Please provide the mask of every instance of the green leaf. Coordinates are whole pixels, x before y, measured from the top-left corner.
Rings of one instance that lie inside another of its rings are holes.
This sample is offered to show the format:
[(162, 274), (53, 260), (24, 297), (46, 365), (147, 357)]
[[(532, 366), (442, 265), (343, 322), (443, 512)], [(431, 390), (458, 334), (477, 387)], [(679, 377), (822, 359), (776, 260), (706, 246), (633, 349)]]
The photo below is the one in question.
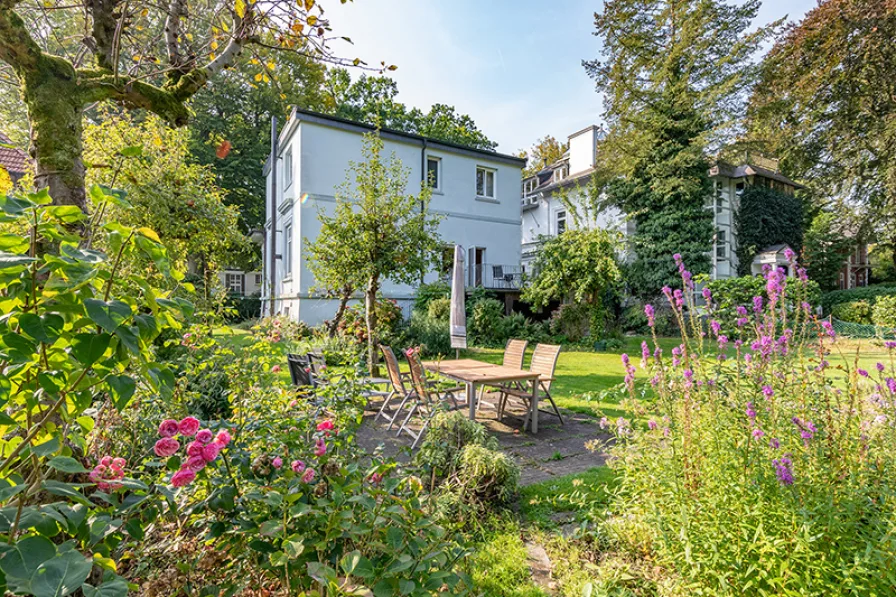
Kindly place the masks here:
[(45, 209), (45, 212), (62, 223), (65, 224), (71, 224), (86, 219), (86, 215), (78, 206), (70, 205), (60, 205), (58, 206), (52, 206)]
[(415, 582), (413, 580), (399, 579), (399, 590), (401, 595), (407, 595), (413, 592), (416, 586)]
[(114, 578), (116, 579), (104, 583), (97, 588), (85, 583), (81, 588), (84, 593), (85, 597), (127, 597), (129, 588), (127, 582), (121, 578)]
[(112, 333), (126, 320), (131, 317), (132, 313), (131, 307), (125, 303), (117, 300), (107, 302), (97, 299), (86, 299), (84, 303), (87, 314), (90, 319), (106, 331)]
[(0, 195), (0, 210), (7, 214), (15, 216), (20, 215), (27, 210), (35, 207), (35, 203), (23, 197), (18, 197), (4, 196)]
[(84, 473), (88, 472), (86, 468), (79, 462), (73, 458), (66, 456), (57, 456), (48, 461), (48, 465), (53, 468), (60, 471), (71, 474)]
[(138, 337), (131, 327), (125, 326), (119, 326), (114, 333), (124, 347), (131, 353), (136, 355), (140, 354), (141, 350)]
[(60, 316), (52, 313), (39, 316), (33, 313), (23, 313), (19, 318), (19, 324), (21, 331), (37, 341), (47, 344), (51, 344), (56, 341), (61, 334), (64, 326), (64, 319)]
[(24, 255), (19, 255), (0, 250), (0, 270), (27, 265), (37, 260), (35, 258)]
[(5, 503), (22, 491), (28, 488), (28, 483), (21, 482), (15, 485), (10, 484), (8, 480), (5, 479), (1, 482), (5, 484), (0, 491), (0, 504)]
[(109, 387), (110, 393), (112, 396), (114, 405), (120, 412), (124, 410), (128, 403), (134, 395), (136, 388), (136, 382), (132, 377), (125, 375), (108, 375), (105, 380)]
[(372, 578), (374, 575), (374, 570), (372, 562), (361, 555), (360, 551), (355, 550), (345, 555), (340, 562), (341, 569), (348, 575), (352, 575), (361, 578)]
[(20, 254), (27, 252), (30, 246), (28, 239), (16, 234), (7, 233), (3, 234), (0, 234), (0, 250), (7, 251), (11, 253)]
[(135, 145), (122, 148), (119, 152), (121, 156), (129, 158), (141, 156), (143, 153), (143, 145)]
[(46, 480), (41, 485), (43, 489), (55, 495), (68, 498), (87, 507), (93, 507), (93, 504), (77, 490), (81, 485), (66, 483), (50, 480)]
[(56, 556), (57, 548), (50, 540), (42, 536), (32, 535), (20, 539), (12, 545), (0, 545), (0, 569), (5, 575), (10, 589), (17, 592), (26, 592), (20, 589), (30, 586), (30, 580), (40, 565)]
[(46, 457), (58, 451), (60, 447), (60, 440), (58, 436), (54, 436), (49, 440), (32, 448), (32, 453), (40, 457)]
[(61, 597), (72, 593), (80, 588), (89, 575), (93, 565), (92, 561), (76, 551), (72, 550), (64, 553), (52, 559), (41, 564), (32, 576), (31, 589), (35, 597)]
[(334, 569), (320, 562), (308, 562), (307, 565), (308, 574), (315, 580), (321, 583), (327, 584), (336, 581), (336, 573)]
[(278, 551), (270, 554), (269, 558), (271, 565), (276, 567), (281, 566), (288, 564), (289, 559), (285, 553), (281, 551)]
[(112, 337), (106, 333), (95, 334), (85, 333), (76, 335), (72, 340), (71, 353), (78, 361), (87, 366), (92, 365), (100, 360), (109, 346)]
[(31, 340), (20, 334), (10, 333), (2, 335), (2, 343), (6, 349), (0, 348), (0, 352), (5, 352), (10, 358), (16, 362), (26, 362), (31, 360), (37, 353), (37, 345)]

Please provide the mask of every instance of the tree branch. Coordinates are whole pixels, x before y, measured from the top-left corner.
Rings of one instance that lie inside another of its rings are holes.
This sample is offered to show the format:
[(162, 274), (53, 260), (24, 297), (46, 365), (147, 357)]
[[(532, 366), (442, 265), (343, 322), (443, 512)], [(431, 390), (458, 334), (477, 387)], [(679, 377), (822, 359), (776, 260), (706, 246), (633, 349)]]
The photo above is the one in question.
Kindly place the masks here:
[(167, 52), (170, 65), (175, 68), (174, 73), (177, 73), (182, 65), (183, 59), (180, 53), (178, 41), (180, 33), (180, 19), (184, 10), (185, 0), (171, 0), (168, 9), (168, 16), (165, 23), (164, 28)]
[(19, 77), (23, 78), (27, 71), (36, 69), (42, 55), (41, 49), (29, 33), (27, 27), (22, 19), (12, 8), (19, 0), (0, 0), (0, 59), (10, 65)]
[(156, 114), (174, 126), (181, 126), (187, 123), (190, 114), (184, 104), (184, 100), (178, 97), (171, 91), (144, 82), (136, 81), (123, 82), (111, 74), (100, 71), (88, 71), (82, 70), (78, 72), (81, 77), (81, 86), (84, 91), (86, 102), (97, 102), (107, 100), (112, 100), (121, 102), (128, 106), (145, 109)]
[(96, 46), (94, 53), (98, 67), (106, 70), (113, 71), (115, 67), (114, 61), (116, 33), (119, 17), (115, 12), (120, 0), (87, 0), (86, 7), (92, 18), (92, 36)]

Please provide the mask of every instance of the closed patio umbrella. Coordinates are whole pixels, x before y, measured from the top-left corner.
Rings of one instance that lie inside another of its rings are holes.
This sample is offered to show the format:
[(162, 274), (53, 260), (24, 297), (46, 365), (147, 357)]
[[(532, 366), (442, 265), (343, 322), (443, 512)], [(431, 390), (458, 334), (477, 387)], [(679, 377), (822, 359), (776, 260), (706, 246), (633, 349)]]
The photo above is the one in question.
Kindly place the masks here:
[(466, 336), (465, 294), (464, 275), (464, 252), (461, 246), (455, 245), (451, 295), (450, 328), (451, 346), (456, 349), (467, 348)]

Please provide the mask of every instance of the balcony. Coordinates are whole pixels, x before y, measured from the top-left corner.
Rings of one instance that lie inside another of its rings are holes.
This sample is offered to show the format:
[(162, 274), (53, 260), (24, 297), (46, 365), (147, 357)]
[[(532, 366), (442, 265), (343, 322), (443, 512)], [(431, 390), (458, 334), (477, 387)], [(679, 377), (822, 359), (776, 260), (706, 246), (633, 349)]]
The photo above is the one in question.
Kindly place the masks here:
[(467, 287), (480, 287), (492, 290), (518, 290), (522, 288), (523, 272), (522, 267), (518, 265), (478, 264), (467, 267)]

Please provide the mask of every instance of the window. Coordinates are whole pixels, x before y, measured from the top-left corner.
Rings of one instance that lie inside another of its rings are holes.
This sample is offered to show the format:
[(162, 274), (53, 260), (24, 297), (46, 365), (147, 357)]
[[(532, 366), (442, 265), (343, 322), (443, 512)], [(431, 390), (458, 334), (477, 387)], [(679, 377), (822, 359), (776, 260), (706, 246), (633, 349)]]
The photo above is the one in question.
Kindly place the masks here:
[(426, 165), (427, 169), (427, 183), (430, 187), (432, 189), (436, 191), (441, 190), (441, 159), (439, 158), (429, 156), (427, 159)]
[(255, 274), (255, 285), (257, 286), (261, 286), (262, 282), (262, 274)]
[(293, 244), (292, 233), (292, 223), (285, 225), (284, 232), (284, 246), (285, 248), (283, 258), (285, 276), (291, 275), (292, 271), (292, 248)]
[(225, 284), (228, 290), (231, 294), (240, 295), (244, 294), (244, 274), (237, 274), (227, 273), (225, 276)]
[(719, 259), (727, 259), (727, 239), (726, 230), (722, 229), (718, 229), (716, 236), (716, 257)]
[(716, 212), (719, 214), (723, 212), (724, 203), (723, 192), (723, 183), (720, 181), (715, 181), (715, 202)]
[(745, 188), (745, 184), (744, 182), (740, 182), (736, 184), (735, 190), (735, 194), (737, 198), (740, 198)]
[(567, 215), (565, 210), (559, 210), (556, 215), (556, 234), (561, 234), (566, 231), (567, 219)]
[(290, 147), (286, 152), (284, 159), (284, 189), (290, 186), (292, 182), (293, 172), (293, 157), (292, 150)]
[(564, 165), (554, 170), (554, 179), (556, 183), (568, 177), (569, 173), (569, 169), (568, 165)]
[(495, 197), (495, 171), (484, 167), (476, 167), (476, 197), (494, 199)]
[(537, 185), (537, 178), (532, 178), (527, 180), (523, 184), (523, 195), (525, 196), (533, 193)]

